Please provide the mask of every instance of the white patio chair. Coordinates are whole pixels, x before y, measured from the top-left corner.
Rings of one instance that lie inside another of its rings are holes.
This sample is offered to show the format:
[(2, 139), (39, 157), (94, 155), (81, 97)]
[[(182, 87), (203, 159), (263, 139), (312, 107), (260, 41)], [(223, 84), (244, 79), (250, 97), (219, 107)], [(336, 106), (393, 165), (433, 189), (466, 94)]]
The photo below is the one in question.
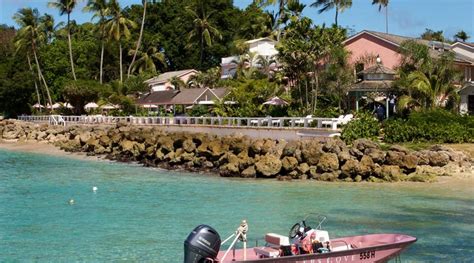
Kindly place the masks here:
[[(333, 121), (331, 120), (325, 120), (321, 121), (322, 128), (323, 127), (327, 127), (325, 126), (331, 127), (333, 123)], [(337, 118), (336, 122), (339, 126), (343, 120), (345, 116), (343, 115), (341, 115)]]
[(313, 122), (312, 118), (313, 116), (311, 115), (307, 115), (307, 116), (301, 119), (297, 120), (295, 120), (295, 124), (296, 124), (300, 125), (305, 123), (305, 119), (306, 119), (308, 124), (311, 124)]
[(346, 114), (340, 124), (343, 125), (345, 125), (350, 122), (353, 118), (354, 117), (353, 114), (347, 114), (347, 116)]

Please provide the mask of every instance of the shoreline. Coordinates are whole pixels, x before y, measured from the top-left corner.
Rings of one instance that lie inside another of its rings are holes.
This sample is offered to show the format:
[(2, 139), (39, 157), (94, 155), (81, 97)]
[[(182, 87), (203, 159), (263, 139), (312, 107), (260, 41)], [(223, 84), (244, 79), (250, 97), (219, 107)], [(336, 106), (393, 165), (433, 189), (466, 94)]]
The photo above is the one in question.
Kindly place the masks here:
[[(2, 140), (4, 141), (0, 141), (0, 149), (9, 151), (47, 155), (57, 157), (63, 157), (78, 160), (88, 161), (115, 162), (104, 157), (106, 155), (97, 155), (91, 156), (84, 152), (67, 152), (49, 143), (29, 141), (28, 142), (8, 141)], [(471, 184), (474, 188), (474, 173), (457, 173), (451, 176), (438, 176), (436, 181), (427, 183), (430, 185), (437, 185), (437, 186), (445, 184), (451, 186), (465, 186), (466, 183)], [(410, 185), (426, 185), (426, 182), (414, 182), (410, 181), (396, 182), (338, 182), (341, 183), (351, 183), (355, 185), (380, 184), (397, 186)], [(159, 169), (164, 171), (185, 172), (198, 175), (219, 176), (213, 173), (207, 173), (177, 169), (173, 170), (157, 167), (147, 167), (143, 164), (137, 163), (139, 167), (155, 169)], [(224, 177), (228, 179), (253, 180), (248, 178)], [(314, 180), (305, 180), (321, 183), (333, 184), (335, 182), (326, 182)], [(287, 182), (301, 182), (300, 180), (284, 181)], [(133, 164), (130, 162), (118, 162), (125, 164)], [(265, 181), (269, 179), (261, 179)], [(276, 177), (274, 180), (277, 181)]]

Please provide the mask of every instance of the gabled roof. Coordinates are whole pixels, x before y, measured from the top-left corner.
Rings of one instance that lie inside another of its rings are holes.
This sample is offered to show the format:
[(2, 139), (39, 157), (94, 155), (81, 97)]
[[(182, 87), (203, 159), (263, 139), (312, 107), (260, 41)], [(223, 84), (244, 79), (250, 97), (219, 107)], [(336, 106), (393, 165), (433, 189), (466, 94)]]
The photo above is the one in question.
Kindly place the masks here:
[(172, 102), (173, 96), (174, 98), (179, 91), (175, 90), (166, 90), (164, 91), (157, 91), (146, 94), (140, 97), (136, 102), (138, 104), (144, 105), (148, 104), (159, 105), (169, 105), (173, 104)]
[[(432, 57), (439, 57), (443, 51), (436, 50), (432, 48), (433, 46), (442, 47), (445, 49), (451, 49), (451, 45), (449, 43), (434, 41), (424, 40), (424, 39), (408, 37), (391, 34), (383, 33), (374, 31), (364, 30), (356, 34), (343, 41), (343, 45), (357, 38), (362, 35), (367, 34), (383, 41), (392, 45), (397, 49), (404, 41), (412, 40), (420, 44), (426, 45), (426, 46), (430, 47), (429, 52)], [(474, 63), (474, 61), (468, 57), (458, 53), (454, 52), (455, 56), (454, 60), (457, 62), (470, 64)]]
[(216, 89), (202, 88), (189, 88), (187, 89), (183, 89), (173, 98), (172, 102), (173, 104), (182, 105), (188, 105), (195, 104), (200, 97), (203, 96), (206, 92), (210, 92), (211, 96), (213, 96), (212, 98), (208, 98), (208, 100), (219, 99), (219, 100), (223, 98), (227, 91), (227, 89), (225, 88)]
[(258, 42), (265, 41), (269, 42), (276, 43), (276, 41), (267, 37), (263, 37), (265, 38), (260, 38), (246, 41), (245, 43), (248, 44), (252, 44)]
[(368, 68), (357, 73), (368, 74), (388, 74), (395, 75), (396, 73), (395, 71), (382, 65), (375, 65), (373, 66)]
[(462, 45), (460, 46), (465, 46), (469, 48), (474, 49), (474, 43), (464, 42), (458, 41), (452, 44), (453, 48), (455, 46)]
[(198, 71), (193, 69), (188, 69), (184, 70), (174, 71), (166, 72), (161, 74), (156, 77), (154, 77), (145, 81), (144, 82), (148, 84), (158, 84), (165, 83), (172, 79), (174, 77), (181, 77), (190, 73), (198, 73)]

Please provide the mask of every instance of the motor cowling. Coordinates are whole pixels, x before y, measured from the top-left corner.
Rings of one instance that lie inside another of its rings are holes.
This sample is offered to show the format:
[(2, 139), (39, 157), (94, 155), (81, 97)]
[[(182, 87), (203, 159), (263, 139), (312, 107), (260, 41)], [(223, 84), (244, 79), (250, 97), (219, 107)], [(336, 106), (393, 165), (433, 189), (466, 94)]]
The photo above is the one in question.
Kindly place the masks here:
[(184, 243), (184, 263), (203, 263), (212, 262), (216, 261), (218, 253), (220, 249), (221, 241), (220, 237), (216, 230), (211, 227), (207, 225), (199, 225), (190, 233)]

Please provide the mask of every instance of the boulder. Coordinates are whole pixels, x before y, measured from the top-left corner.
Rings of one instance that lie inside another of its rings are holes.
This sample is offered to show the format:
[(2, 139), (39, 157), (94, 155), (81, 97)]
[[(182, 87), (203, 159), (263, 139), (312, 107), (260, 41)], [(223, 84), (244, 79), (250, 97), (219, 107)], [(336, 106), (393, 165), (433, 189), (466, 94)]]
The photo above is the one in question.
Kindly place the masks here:
[(408, 154), (403, 156), (403, 165), (400, 166), (402, 167), (411, 170), (416, 168), (418, 164), (418, 158), (415, 154), (411, 153)]
[(340, 151), (337, 155), (339, 160), (341, 164), (343, 164), (347, 161), (353, 159), (353, 158), (349, 152), (349, 151), (345, 149), (345, 150)]
[(302, 151), (303, 160), (309, 164), (310, 165), (317, 165), (321, 156), (323, 152), (322, 146), (320, 142), (316, 140), (309, 140), (303, 147), (302, 145), (301, 153)]
[(196, 146), (193, 141), (192, 139), (187, 139), (183, 141), (182, 147), (186, 152), (190, 153), (195, 151), (196, 150)]
[(432, 150), (429, 155), (430, 165), (433, 166), (440, 166), (440, 167), (444, 166), (448, 164), (450, 160), (449, 154), (447, 152), (443, 151), (433, 152)]
[(298, 141), (289, 141), (285, 146), (283, 150), (283, 156), (290, 156), (295, 157), (295, 155), (296, 151), (300, 149), (300, 142)]
[(403, 174), (400, 168), (400, 167), (393, 165), (383, 165), (380, 172), (379, 177), (385, 180), (386, 181), (401, 181), (405, 179), (405, 174)]
[(363, 176), (369, 176), (374, 172), (375, 168), (375, 164), (372, 159), (368, 156), (363, 156), (360, 162), (359, 161), (358, 174), (359, 174)]
[(370, 157), (375, 163), (382, 164), (385, 162), (386, 153), (383, 151), (379, 149), (373, 148), (369, 148), (365, 150), (364, 154)]
[(351, 160), (346, 161), (346, 162), (341, 168), (341, 174), (345, 177), (354, 177), (358, 175), (359, 167), (359, 161), (351, 159)]
[(227, 163), (219, 168), (219, 172), (221, 176), (226, 177), (231, 177), (240, 176), (238, 165), (239, 164), (233, 163)]
[(257, 172), (261, 174), (266, 177), (269, 177), (277, 175), (280, 171), (282, 166), (282, 164), (281, 160), (277, 157), (273, 155), (266, 155), (260, 158), (260, 159), (255, 165)]
[(386, 164), (390, 165), (403, 166), (403, 164), (405, 153), (397, 151), (388, 151), (386, 155)]
[(290, 172), (294, 170), (298, 166), (298, 162), (296, 158), (294, 157), (289, 156), (285, 156), (282, 160), (282, 167), (285, 171)]
[[(342, 149), (343, 148), (345, 148), (345, 144), (341, 139), (337, 138), (330, 138), (323, 143), (323, 151), (327, 152), (332, 153), (338, 154)], [(341, 145), (344, 145), (342, 148)]]
[(249, 150), (249, 154), (252, 158), (253, 157), (256, 155), (257, 155), (261, 154), (262, 149), (265, 142), (265, 140), (261, 139), (256, 139), (250, 146)]
[(353, 147), (362, 152), (365, 152), (366, 149), (380, 149), (379, 145), (372, 141), (367, 139), (361, 138), (363, 139), (358, 139), (352, 142)]
[(339, 161), (336, 153), (323, 153), (320, 158), (318, 163), (317, 166), (318, 171), (323, 172), (330, 172), (335, 171), (339, 169)]
[(160, 146), (162, 150), (163, 153), (166, 154), (170, 152), (174, 151), (174, 142), (172, 138), (168, 136), (160, 136), (157, 140), (157, 146)]
[(260, 154), (263, 155), (267, 154), (268, 153), (272, 153), (273, 155), (273, 150), (274, 150), (277, 144), (277, 142), (275, 140), (271, 139), (266, 139), (263, 144), (261, 148)]
[(410, 153), (411, 151), (409, 150), (405, 147), (398, 145), (391, 145), (389, 148), (390, 151), (398, 152), (406, 154)]
[(99, 141), (100, 145), (105, 146), (103, 147), (107, 147), (111, 145), (112, 141), (109, 136), (105, 135), (103, 135), (99, 137)]
[(301, 174), (306, 174), (308, 172), (310, 168), (308, 164), (306, 163), (301, 163), (297, 166), (296, 170)]
[(317, 171), (317, 167), (315, 166), (310, 166), (309, 168), (309, 172), (310, 178), (317, 178), (319, 175)]
[(254, 167), (253, 165), (248, 167), (242, 171), (241, 176), (245, 178), (255, 178), (256, 176), (256, 172), (257, 174), (255, 167), (255, 165)]

